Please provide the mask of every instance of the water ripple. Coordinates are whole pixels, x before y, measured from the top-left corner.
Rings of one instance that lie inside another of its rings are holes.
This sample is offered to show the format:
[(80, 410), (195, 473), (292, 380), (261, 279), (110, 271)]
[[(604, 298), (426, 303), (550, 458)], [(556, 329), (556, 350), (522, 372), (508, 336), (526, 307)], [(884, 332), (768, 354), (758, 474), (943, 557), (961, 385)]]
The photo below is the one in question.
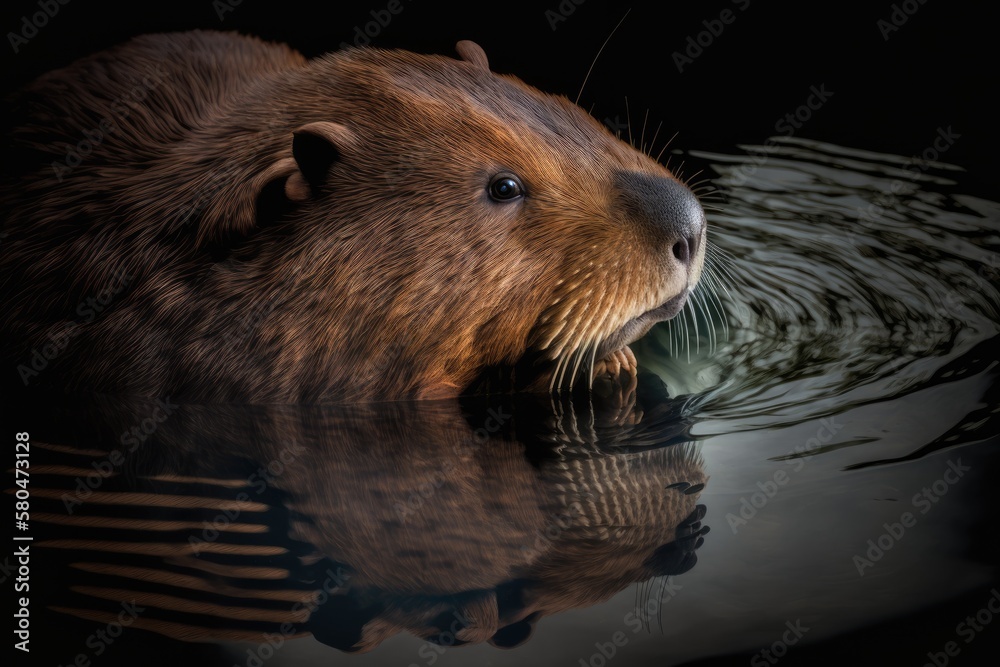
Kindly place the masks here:
[[(764, 146), (739, 146), (746, 154), (691, 153), (717, 173), (714, 183), (723, 202), (709, 216), (712, 243), (721, 251), (710, 261), (725, 290), (714, 289), (727, 313), (728, 341), (715, 315), (718, 349), (710, 352), (705, 315), (698, 315), (702, 340), (691, 344), (691, 361), (677, 351), (684, 328), (678, 323), (658, 328), (639, 348), (641, 361), (661, 374), (676, 393), (704, 394), (699, 415), (716, 432), (779, 428), (918, 392), (940, 382), (956, 382), (971, 374), (995, 374), (1000, 326), (1000, 204), (963, 192), (960, 167), (791, 138), (776, 138)], [(986, 422), (972, 419), (973, 432)], [(711, 280), (699, 289), (717, 288)]]

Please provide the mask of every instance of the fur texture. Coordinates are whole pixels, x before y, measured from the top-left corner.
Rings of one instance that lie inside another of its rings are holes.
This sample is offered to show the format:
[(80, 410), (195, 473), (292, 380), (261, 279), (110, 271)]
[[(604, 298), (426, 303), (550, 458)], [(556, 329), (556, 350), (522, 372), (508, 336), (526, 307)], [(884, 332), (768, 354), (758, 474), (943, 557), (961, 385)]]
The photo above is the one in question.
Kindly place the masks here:
[[(617, 349), (647, 330), (654, 320), (642, 316), (695, 286), (704, 253), (704, 219), (695, 199), (662, 165), (622, 142), (569, 100), (541, 93), (513, 77), (491, 73), (478, 46), (462, 43), (463, 60), (394, 51), (350, 49), (308, 61), (286, 47), (232, 34), (194, 32), (142, 37), (44, 76), (15, 98), (8, 174), (0, 193), (5, 216), (1, 265), (4, 353), (15, 382), (124, 393), (252, 402), (296, 402), (449, 396), (464, 390), (485, 369), (537, 358), (563, 378), (592, 363), (609, 340)], [(525, 194), (515, 201), (491, 200), (488, 183), (499, 173), (515, 174)], [(680, 196), (683, 210), (648, 202)], [(622, 175), (654, 182), (652, 189)]]

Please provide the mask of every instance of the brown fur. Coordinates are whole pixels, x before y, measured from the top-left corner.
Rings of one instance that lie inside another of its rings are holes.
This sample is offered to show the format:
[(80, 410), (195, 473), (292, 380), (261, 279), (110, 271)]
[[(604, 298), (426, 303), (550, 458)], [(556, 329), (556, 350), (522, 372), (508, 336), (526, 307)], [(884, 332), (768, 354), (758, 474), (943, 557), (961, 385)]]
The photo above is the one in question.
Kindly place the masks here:
[[(688, 441), (687, 424), (677, 411), (683, 403), (646, 394), (640, 400), (549, 403), (548, 397), (520, 397), (506, 405), (471, 401), (464, 414), (456, 401), (396, 402), (358, 406), (179, 406), (119, 465), (107, 471), (112, 454), (35, 434), (42, 480), (37, 488), (43, 507), (35, 546), (46, 551), (52, 540), (91, 547), (84, 561), (103, 564), (114, 576), (138, 564), (160, 577), (194, 574), (205, 582), (198, 586), (180, 584), (166, 593), (192, 602), (186, 608), (150, 601), (141, 627), (187, 640), (267, 641), (252, 631), (274, 633), (285, 618), (343, 650), (369, 651), (398, 632), (465, 642), (521, 643), (541, 618), (601, 603), (633, 584), (682, 573), (694, 565), (704, 527), (697, 497), (707, 480), (699, 453)], [(104, 433), (115, 452), (132, 446), (118, 436), (157, 412), (157, 405), (115, 399), (74, 405), (82, 420), (61, 415), (50, 420), (70, 433)], [(343, 580), (319, 609), (293, 617), (291, 604), (268, 604), (258, 589), (318, 590), (329, 571), (344, 571)], [(60, 586), (102, 586), (129, 600), (148, 592), (145, 574), (100, 581), (76, 568)], [(160, 521), (186, 520), (191, 528), (174, 532), (121, 530), (92, 520), (122, 516)], [(97, 490), (106, 495), (99, 501), (75, 489), (75, 478), (103, 467), (110, 475)], [(140, 559), (113, 546), (124, 539), (164, 549), (156, 558)], [(281, 618), (265, 630), (236, 613), (262, 607)], [(249, 581), (233, 571), (234, 567), (285, 568), (279, 576), (258, 574), (267, 581)], [(260, 506), (226, 515), (205, 500), (248, 501)], [(205, 590), (214, 605), (226, 600), (215, 624), (203, 627)], [(136, 491), (164, 494), (174, 501), (150, 507)], [(660, 606), (643, 600), (641, 618), (654, 623)], [(70, 597), (77, 607), (65, 612), (85, 617), (90, 602)], [(493, 414), (506, 415), (493, 435), (483, 436)], [(263, 556), (244, 549), (283, 549)], [(256, 525), (268, 530), (250, 533), (234, 530)], [(68, 605), (61, 596), (48, 604)], [(205, 574), (212, 565), (228, 567)]]
[[(6, 216), (0, 266), (6, 360), (22, 370), (42, 346), (70, 323), (78, 324), (67, 346), (25, 382), (148, 395), (273, 403), (456, 395), (486, 368), (515, 364), (533, 354), (567, 368), (590, 356), (626, 322), (694, 286), (700, 272), (704, 242), (686, 272), (670, 262), (671, 240), (639, 223), (616, 191), (615, 173), (628, 172), (673, 179), (664, 167), (619, 140), (566, 98), (546, 95), (509, 76), (491, 74), (478, 46), (461, 42), (459, 50), (468, 61), (396, 51), (354, 48), (309, 61), (285, 47), (231, 34), (196, 32), (142, 37), (44, 76), (17, 98), (11, 174), (0, 193)], [(119, 125), (59, 181), (51, 165), (108, 117)], [(518, 174), (528, 194), (516, 204), (490, 201), (485, 186), (499, 170)], [(123, 281), (127, 283), (95, 318), (82, 320), (76, 305)], [(140, 103), (127, 96), (137, 85), (147, 91)], [(125, 98), (127, 118), (111, 110)]]

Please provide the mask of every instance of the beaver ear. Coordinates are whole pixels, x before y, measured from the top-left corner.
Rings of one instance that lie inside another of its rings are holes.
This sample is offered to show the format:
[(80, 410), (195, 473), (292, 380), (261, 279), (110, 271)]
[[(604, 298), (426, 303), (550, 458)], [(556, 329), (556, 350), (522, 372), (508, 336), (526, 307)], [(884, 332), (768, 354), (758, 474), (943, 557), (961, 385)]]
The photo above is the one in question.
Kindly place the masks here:
[(325, 182), (330, 167), (340, 156), (344, 150), (356, 143), (356, 135), (346, 126), (339, 123), (324, 121), (318, 121), (302, 126), (293, 133), (292, 152), (299, 171), (290, 176), (285, 187), (286, 196), (295, 201), (301, 201), (309, 197), (316, 188)]
[(456, 45), (456, 50), (462, 59), (485, 71), (490, 71), (488, 59), (483, 49), (475, 42), (468, 40), (461, 40)]

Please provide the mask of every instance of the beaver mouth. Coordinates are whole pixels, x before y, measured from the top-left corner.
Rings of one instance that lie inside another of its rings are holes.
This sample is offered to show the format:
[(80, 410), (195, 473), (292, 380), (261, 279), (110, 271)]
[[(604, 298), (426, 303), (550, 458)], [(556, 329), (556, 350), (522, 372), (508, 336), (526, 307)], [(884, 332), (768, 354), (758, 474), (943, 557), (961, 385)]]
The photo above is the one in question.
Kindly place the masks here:
[(657, 307), (647, 311), (625, 323), (604, 340), (597, 349), (596, 358), (602, 359), (611, 353), (620, 349), (643, 336), (658, 322), (669, 320), (678, 314), (685, 305), (689, 290), (684, 291)]

